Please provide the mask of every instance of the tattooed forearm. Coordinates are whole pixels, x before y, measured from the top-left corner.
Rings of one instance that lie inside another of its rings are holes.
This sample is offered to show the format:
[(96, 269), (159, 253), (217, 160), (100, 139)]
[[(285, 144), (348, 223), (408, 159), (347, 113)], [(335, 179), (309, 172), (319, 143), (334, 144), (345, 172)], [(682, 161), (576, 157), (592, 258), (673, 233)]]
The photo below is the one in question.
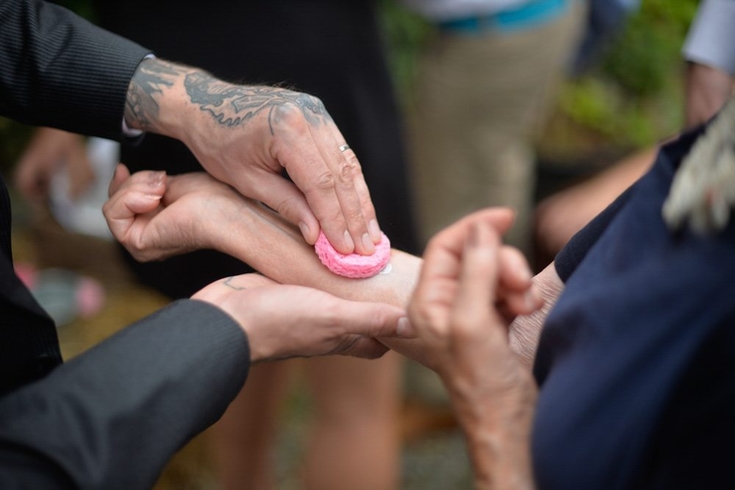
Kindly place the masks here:
[(158, 119), (159, 111), (159, 105), (155, 98), (163, 93), (164, 89), (172, 87), (176, 78), (181, 76), (187, 69), (158, 59), (149, 59), (142, 61), (131, 80), (127, 96), (124, 116), (127, 123), (130, 127), (146, 130), (153, 128)]
[(268, 111), (268, 117), (271, 133), (274, 134), (274, 125), (279, 122), (284, 112), (296, 108), (301, 111), (308, 123), (316, 126), (331, 119), (322, 102), (317, 98), (309, 95), (280, 88), (260, 86), (241, 86), (229, 84), (216, 79), (203, 72), (193, 72), (187, 74), (184, 83), (191, 102), (199, 106), (200, 110), (210, 113), (219, 124), (227, 126), (237, 126), (254, 117), (264, 111)]

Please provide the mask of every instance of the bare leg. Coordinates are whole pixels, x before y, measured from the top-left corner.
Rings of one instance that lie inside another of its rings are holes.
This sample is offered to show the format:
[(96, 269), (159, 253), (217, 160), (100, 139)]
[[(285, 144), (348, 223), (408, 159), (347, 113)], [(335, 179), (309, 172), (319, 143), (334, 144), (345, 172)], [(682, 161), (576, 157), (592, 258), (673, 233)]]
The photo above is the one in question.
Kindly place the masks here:
[(284, 361), (257, 365), (251, 368), (246, 385), (229, 407), (219, 422), (214, 425), (212, 441), (216, 470), (223, 489), (230, 490), (240, 490), (245, 489), (262, 490), (276, 487), (273, 480), (272, 448), (275, 431), (279, 416), (279, 409), (288, 384), (288, 372), (292, 362)]
[(315, 400), (313, 435), (307, 454), (304, 476), (305, 488), (312, 490), (348, 489), (355, 490), (394, 489), (398, 487), (400, 452), (399, 420), (401, 384), (400, 368), (402, 359), (394, 352), (389, 352), (382, 359), (371, 361), (338, 357), (319, 359), (309, 359), (304, 365), (312, 382)]

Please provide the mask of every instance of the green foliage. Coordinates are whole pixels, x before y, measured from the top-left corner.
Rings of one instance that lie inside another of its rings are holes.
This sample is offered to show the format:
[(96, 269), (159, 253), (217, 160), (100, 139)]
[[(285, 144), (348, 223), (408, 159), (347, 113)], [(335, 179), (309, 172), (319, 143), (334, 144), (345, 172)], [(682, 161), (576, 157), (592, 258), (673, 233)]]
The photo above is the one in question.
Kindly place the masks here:
[(648, 146), (679, 131), (683, 123), (683, 81), (681, 49), (698, 4), (697, 0), (643, 0), (639, 11), (632, 15), (623, 31), (610, 48), (597, 70), (579, 79), (566, 83), (559, 101), (559, 111), (576, 124), (603, 137), (612, 145), (627, 147), (639, 147)]
[(434, 27), (417, 15), (404, 9), (395, 0), (380, 0), (381, 22), (384, 36), (387, 46), (389, 64), (399, 95), (404, 99), (410, 94), (411, 88), (416, 75), (416, 62), (421, 48), (433, 31)]
[(621, 37), (615, 44), (603, 63), (603, 72), (627, 91), (630, 96), (640, 98), (650, 97), (664, 89), (672, 76), (672, 68), (681, 63), (680, 51), (688, 28), (697, 6), (696, 0), (647, 0), (642, 3), (640, 11), (631, 17)]

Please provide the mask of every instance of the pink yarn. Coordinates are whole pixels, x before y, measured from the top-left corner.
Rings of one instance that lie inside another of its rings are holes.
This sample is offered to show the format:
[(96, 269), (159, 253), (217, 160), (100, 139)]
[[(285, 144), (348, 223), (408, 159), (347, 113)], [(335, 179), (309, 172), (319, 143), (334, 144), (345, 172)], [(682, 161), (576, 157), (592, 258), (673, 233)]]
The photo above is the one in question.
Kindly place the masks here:
[(315, 249), (318, 256), (322, 263), (331, 271), (339, 275), (351, 278), (365, 278), (374, 276), (384, 269), (389, 262), (391, 253), (390, 242), (386, 235), (382, 233), (380, 242), (375, 246), (376, 250), (371, 256), (365, 256), (355, 253), (346, 255), (336, 251), (324, 234), (320, 231), (320, 235), (315, 245)]

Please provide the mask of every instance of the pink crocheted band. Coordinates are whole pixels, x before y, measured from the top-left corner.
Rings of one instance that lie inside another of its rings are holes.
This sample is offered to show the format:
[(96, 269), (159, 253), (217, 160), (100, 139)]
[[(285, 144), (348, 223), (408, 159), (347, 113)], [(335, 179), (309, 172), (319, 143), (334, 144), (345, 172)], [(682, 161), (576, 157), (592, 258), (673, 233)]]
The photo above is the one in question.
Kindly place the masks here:
[(390, 242), (386, 235), (381, 232), (381, 240), (376, 246), (375, 253), (369, 256), (365, 256), (355, 253), (344, 255), (335, 250), (322, 231), (315, 245), (315, 250), (322, 263), (331, 271), (339, 275), (351, 278), (365, 278), (374, 276), (384, 269), (389, 262), (391, 253)]

